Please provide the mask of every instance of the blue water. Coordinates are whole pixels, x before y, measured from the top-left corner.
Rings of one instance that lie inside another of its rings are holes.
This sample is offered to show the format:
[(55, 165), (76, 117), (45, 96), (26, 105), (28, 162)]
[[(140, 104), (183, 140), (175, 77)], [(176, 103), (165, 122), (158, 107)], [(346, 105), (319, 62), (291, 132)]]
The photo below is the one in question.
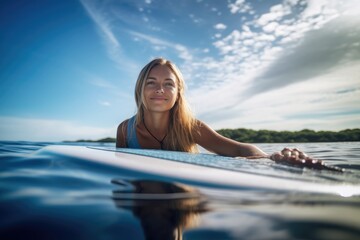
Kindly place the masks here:
[[(105, 166), (58, 155), (44, 150), (45, 146), (65, 143), (0, 142), (0, 239), (182, 239), (239, 239), (360, 239), (360, 196), (342, 197), (337, 195), (301, 193), (296, 191), (280, 192), (249, 190), (232, 190), (167, 181), (150, 179), (122, 169)], [(360, 142), (350, 143), (274, 144), (258, 144), (261, 148), (268, 152), (279, 151), (283, 146), (297, 147), (333, 166), (345, 168), (346, 173), (339, 173), (287, 166), (274, 163), (269, 160), (258, 160), (240, 163), (233, 159), (204, 162), (200, 164), (240, 171), (292, 178), (304, 181), (330, 182), (360, 184)], [(73, 143), (77, 145), (111, 148), (115, 144)]]

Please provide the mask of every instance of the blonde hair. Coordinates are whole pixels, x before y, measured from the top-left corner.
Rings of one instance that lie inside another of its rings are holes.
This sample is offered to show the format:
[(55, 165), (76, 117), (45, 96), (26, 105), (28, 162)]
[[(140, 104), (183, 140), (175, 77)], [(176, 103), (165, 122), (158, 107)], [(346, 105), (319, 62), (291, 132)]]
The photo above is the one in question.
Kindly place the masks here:
[(185, 98), (184, 94), (185, 84), (184, 79), (179, 69), (170, 61), (163, 58), (156, 58), (147, 64), (141, 71), (136, 82), (135, 93), (135, 98), (137, 106), (136, 124), (140, 124), (144, 118), (144, 111), (146, 108), (144, 96), (143, 94), (145, 85), (145, 81), (147, 78), (151, 69), (158, 65), (166, 65), (175, 75), (177, 80), (178, 92), (178, 97), (173, 107), (170, 111), (170, 117), (167, 135), (164, 141), (164, 149), (171, 150), (189, 152), (198, 152), (194, 137), (194, 133), (197, 122), (192, 113)]

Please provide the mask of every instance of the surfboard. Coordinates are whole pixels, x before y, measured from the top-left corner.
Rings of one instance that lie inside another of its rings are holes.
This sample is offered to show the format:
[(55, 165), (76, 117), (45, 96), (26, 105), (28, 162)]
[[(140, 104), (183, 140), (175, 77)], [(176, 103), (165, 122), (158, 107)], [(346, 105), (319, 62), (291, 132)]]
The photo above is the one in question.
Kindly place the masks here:
[[(46, 146), (42, 151), (52, 154), (55, 154), (108, 166), (115, 169), (127, 170), (147, 176), (147, 179), (164, 180), (193, 185), (226, 189), (230, 189), (283, 192), (301, 192), (339, 195), (345, 197), (356, 196), (360, 196), (360, 184), (356, 183), (338, 182), (325, 182), (309, 181), (270, 174), (252, 172), (247, 164), (253, 160), (233, 158), (220, 156), (213, 154), (206, 154), (202, 153), (196, 154), (157, 150), (126, 149), (111, 147), (93, 147), (61, 145)], [(219, 163), (227, 164), (227, 161), (235, 161), (246, 166), (242, 169), (233, 170), (228, 167), (219, 165)]]

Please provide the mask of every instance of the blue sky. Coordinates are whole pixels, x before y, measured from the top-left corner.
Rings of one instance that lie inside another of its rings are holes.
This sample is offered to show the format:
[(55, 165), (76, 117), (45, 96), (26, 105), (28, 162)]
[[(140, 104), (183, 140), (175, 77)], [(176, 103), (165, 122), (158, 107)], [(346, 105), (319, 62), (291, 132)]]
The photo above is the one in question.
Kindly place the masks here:
[(317, 130), (337, 130), (360, 127), (360, 3), (356, 0), (337, 1), (333, 0), (261, 0), (255, 1), (235, 0), (221, 1), (191, 0), (175, 1), (153, 0), (117, 0), (102, 1), (98, 0), (62, 1), (40, 0), (34, 1), (18, 0), (14, 1), (6, 0), (0, 2), (0, 140), (53, 141), (115, 137), (116, 125), (136, 112), (133, 91), (137, 76), (142, 67), (154, 57), (162, 56), (175, 62), (183, 72), (187, 83), (187, 97), (196, 116), (214, 128), (242, 128), (284, 130), (300, 130), (306, 128)]

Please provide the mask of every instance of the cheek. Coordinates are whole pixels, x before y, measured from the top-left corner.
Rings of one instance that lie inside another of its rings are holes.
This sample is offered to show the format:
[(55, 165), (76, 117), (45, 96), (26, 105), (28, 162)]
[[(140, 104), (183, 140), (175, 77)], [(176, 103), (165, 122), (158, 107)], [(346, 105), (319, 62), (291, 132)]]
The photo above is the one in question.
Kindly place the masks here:
[(172, 94), (175, 101), (179, 98), (179, 94), (180, 94), (178, 90), (176, 89), (174, 90), (173, 90)]
[(176, 95), (176, 99), (179, 99), (182, 95), (182, 91), (179, 89), (177, 89)]
[(154, 92), (152, 89), (147, 87), (148, 88), (144, 88), (143, 95), (145, 98), (150, 95)]
[(147, 99), (149, 94), (147, 90), (145, 88), (142, 93), (142, 103), (146, 108), (147, 104)]

